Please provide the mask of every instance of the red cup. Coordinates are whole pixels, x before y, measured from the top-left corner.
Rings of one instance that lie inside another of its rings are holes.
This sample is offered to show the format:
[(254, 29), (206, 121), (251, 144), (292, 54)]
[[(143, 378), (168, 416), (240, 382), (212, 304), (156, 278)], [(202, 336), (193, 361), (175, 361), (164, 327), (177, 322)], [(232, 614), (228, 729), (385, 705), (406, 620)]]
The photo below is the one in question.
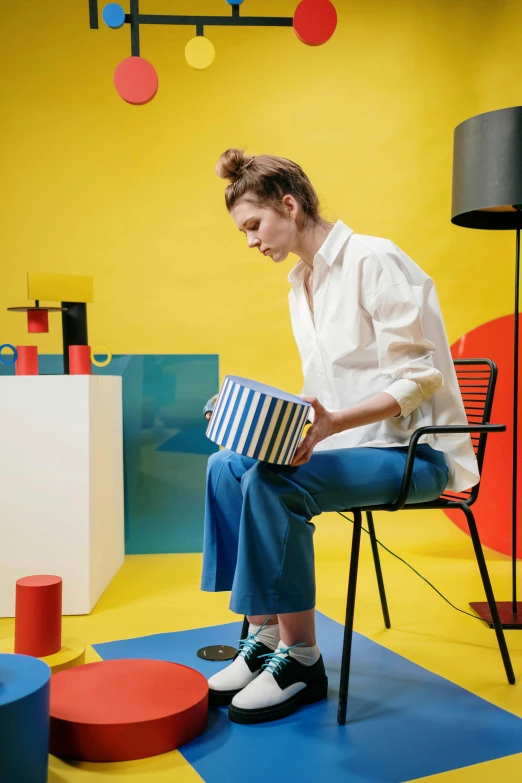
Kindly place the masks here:
[(48, 320), (48, 311), (43, 309), (39, 310), (30, 310), (27, 312), (28, 320), (28, 333), (46, 333), (49, 331)]
[(89, 345), (71, 345), (69, 348), (69, 374), (92, 374), (91, 359), (91, 350)]
[(38, 375), (38, 351), (37, 346), (15, 346), (18, 353), (18, 358), (15, 365), (15, 369), (16, 375)]

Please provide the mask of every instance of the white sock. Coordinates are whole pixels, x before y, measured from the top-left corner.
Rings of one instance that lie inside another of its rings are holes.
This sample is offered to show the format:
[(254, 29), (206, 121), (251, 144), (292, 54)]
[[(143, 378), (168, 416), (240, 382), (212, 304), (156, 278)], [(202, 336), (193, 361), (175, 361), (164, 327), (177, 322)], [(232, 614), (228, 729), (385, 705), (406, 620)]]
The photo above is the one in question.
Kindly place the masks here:
[[(304, 665), (311, 666), (319, 660), (320, 656), (320, 652), (317, 643), (313, 646), (297, 646), (289, 650), (288, 654)], [(277, 646), (279, 650), (282, 647), (286, 648), (289, 646), (282, 640), (280, 640)]]
[(256, 639), (264, 644), (271, 649), (275, 650), (277, 646), (279, 638), (279, 625), (278, 623), (271, 625), (266, 625), (260, 630), (261, 626), (249, 623), (249, 633), (256, 633)]
[[(224, 691), (240, 689), (246, 687), (250, 683), (260, 674), (260, 669), (252, 674), (243, 656), (241, 654), (226, 667), (208, 679), (209, 687), (215, 691)], [(256, 633), (256, 639), (266, 645), (269, 649), (274, 650), (276, 649), (279, 637), (279, 625), (265, 625), (261, 631), (260, 626), (249, 624), (249, 633)]]

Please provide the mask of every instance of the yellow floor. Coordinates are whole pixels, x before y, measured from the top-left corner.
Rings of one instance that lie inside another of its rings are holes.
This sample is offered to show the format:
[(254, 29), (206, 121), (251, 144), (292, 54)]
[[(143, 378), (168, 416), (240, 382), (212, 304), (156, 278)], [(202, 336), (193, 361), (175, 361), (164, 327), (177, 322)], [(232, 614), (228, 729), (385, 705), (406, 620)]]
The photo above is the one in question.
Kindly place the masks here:
[[(455, 611), (401, 562), (380, 550), (393, 629), (384, 630), (369, 542), (363, 534), (355, 623), (356, 631), (522, 718), (522, 632), (508, 631), (506, 636), (518, 682), (516, 686), (508, 686), (493, 632), (480, 622)], [(89, 644), (236, 621), (240, 618), (228, 610), (229, 593), (202, 593), (199, 589), (201, 554), (127, 556), (122, 568), (89, 616), (64, 617), (63, 633)], [(441, 511), (411, 512), (375, 515), (378, 538), (413, 565), (456, 605), (469, 611), (468, 600), (485, 600), (469, 537), (454, 526)], [(336, 514), (324, 514), (316, 519), (315, 542), (318, 610), (341, 623), (344, 618), (352, 525)], [(115, 764), (82, 763), (74, 764), (50, 757), (49, 783), (126, 780), (133, 783), (193, 782), (202, 779), (177, 751), (155, 758)], [(501, 778), (508, 783), (522, 780), (522, 753), (506, 758), (425, 778), (436, 783), (493, 783)], [(508, 557), (485, 550), (497, 599), (510, 600), (510, 570)], [(14, 620), (0, 619), (0, 638), (14, 636)], [(86, 662), (99, 659), (93, 648), (87, 647)]]

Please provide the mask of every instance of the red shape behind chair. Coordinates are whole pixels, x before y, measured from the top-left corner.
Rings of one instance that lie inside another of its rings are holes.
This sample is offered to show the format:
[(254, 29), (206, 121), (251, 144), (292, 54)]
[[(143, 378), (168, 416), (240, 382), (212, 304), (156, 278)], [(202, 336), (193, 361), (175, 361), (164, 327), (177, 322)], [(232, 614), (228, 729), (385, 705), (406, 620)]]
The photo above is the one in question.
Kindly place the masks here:
[(168, 752), (197, 737), (205, 730), (208, 716), (208, 683), (206, 678), (197, 671), (181, 664), (147, 659), (116, 659), (87, 664), (59, 672), (51, 678), (51, 713), (50, 753), (60, 757), (87, 761), (110, 762), (144, 758)]
[[(506, 555), (512, 555), (512, 501), (513, 479), (512, 463), (513, 441), (513, 395), (514, 379), (513, 346), (514, 316), (508, 315), (489, 321), (474, 328), (450, 346), (454, 358), (472, 358), (485, 355), (498, 365), (498, 377), (490, 422), (507, 424), (506, 433), (488, 439), (481, 479), (481, 487), (478, 501), (473, 507), (477, 526), (482, 544)], [(518, 457), (519, 465), (517, 480), (517, 518), (520, 532), (522, 515), (522, 471), (520, 467), (522, 460), (522, 418), (519, 413)], [(464, 532), (469, 536), (469, 529), (464, 514), (455, 509), (445, 509), (445, 513)], [(517, 558), (522, 558), (522, 534), (517, 539)], [(473, 398), (468, 398), (468, 406), (473, 407)], [(522, 316), (519, 322), (522, 328)]]
[(38, 375), (38, 351), (37, 346), (15, 346), (18, 353), (18, 358), (16, 362), (15, 369), (16, 375)]
[(62, 577), (51, 575), (38, 575), (21, 578), (16, 583), (15, 628), (15, 653), (41, 657), (51, 655), (61, 650), (62, 604)]

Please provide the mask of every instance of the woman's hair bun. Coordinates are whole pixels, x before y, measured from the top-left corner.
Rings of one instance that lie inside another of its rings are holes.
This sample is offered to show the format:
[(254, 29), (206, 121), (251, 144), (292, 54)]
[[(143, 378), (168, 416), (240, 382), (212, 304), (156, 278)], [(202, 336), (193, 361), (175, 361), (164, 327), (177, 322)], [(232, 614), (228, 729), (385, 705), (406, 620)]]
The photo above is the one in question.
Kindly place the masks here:
[(245, 155), (243, 150), (235, 148), (230, 148), (221, 155), (216, 166), (216, 173), (220, 178), (227, 179), (233, 182), (237, 179), (243, 168), (252, 160), (254, 156), (249, 156)]
[(302, 212), (302, 226), (307, 221), (318, 224), (321, 220), (319, 212), (319, 199), (310, 181), (300, 166), (291, 160), (281, 157), (264, 154), (254, 155), (246, 155), (243, 149), (229, 148), (220, 156), (216, 166), (216, 175), (230, 181), (225, 190), (225, 202), (229, 213), (237, 202), (245, 198), (264, 207), (269, 207), (287, 218), (287, 214), (281, 203), (285, 195), (292, 194), (299, 204)]

